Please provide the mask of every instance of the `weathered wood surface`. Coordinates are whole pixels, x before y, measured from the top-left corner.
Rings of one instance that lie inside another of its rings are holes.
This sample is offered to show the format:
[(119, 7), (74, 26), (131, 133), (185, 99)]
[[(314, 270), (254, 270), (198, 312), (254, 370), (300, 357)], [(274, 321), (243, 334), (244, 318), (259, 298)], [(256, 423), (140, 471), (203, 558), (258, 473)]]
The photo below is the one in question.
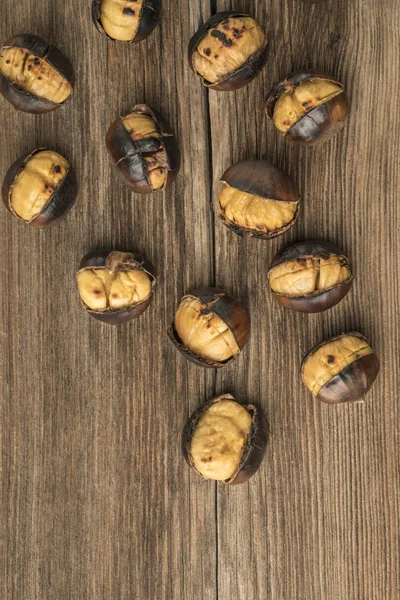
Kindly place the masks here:
[[(11, 0), (3, 0), (0, 9), (1, 41), (26, 30), (39, 34), (60, 46), (76, 65), (77, 84), (73, 100), (54, 114), (37, 117), (16, 113), (2, 97), (0, 177), (18, 155), (41, 145), (64, 152), (76, 166), (80, 187), (79, 200), (66, 221), (51, 230), (39, 232), (18, 222), (4, 210), (0, 221), (1, 285), (1, 505), (0, 598), (16, 600), (394, 600), (399, 597), (399, 412), (398, 353), (400, 344), (399, 293), (400, 172), (399, 168), (400, 8), (397, 0), (332, 0), (315, 6), (294, 0), (251, 2), (164, 0), (163, 23), (148, 40), (134, 47), (109, 43), (92, 27), (89, 2), (29, 0), (18, 6)], [(204, 482), (190, 473), (180, 454), (179, 433), (190, 411), (216, 391), (259, 402), (269, 419), (271, 437), (263, 467), (250, 483), (233, 489)], [(215, 220), (210, 208), (219, 191), (218, 178), (233, 161), (264, 156), (285, 168), (300, 184), (303, 201), (299, 223), (286, 235), (270, 243), (239, 239)], [(251, 340), (239, 360), (216, 375), (189, 364), (169, 345), (165, 332), (181, 294), (193, 285), (214, 282), (248, 302), (253, 316)], [(322, 315), (306, 316), (283, 311), (268, 295), (266, 269), (273, 254), (284, 242), (303, 237), (327, 237), (346, 248), (358, 276), (353, 290), (340, 305)], [(183, 156), (182, 172), (170, 192), (154, 198), (132, 195), (112, 170), (104, 145), (105, 130), (118, 113), (143, 100), (162, 110), (179, 135)], [(190, 36), (213, 11), (235, 7), (254, 13), (270, 33), (268, 68), (246, 89), (230, 94), (207, 93), (187, 67), (186, 50)], [(263, 101), (273, 81), (302, 66), (326, 69), (345, 81), (353, 106), (345, 133), (321, 148), (303, 150), (283, 141), (263, 113)], [(93, 320), (79, 307), (73, 275), (83, 253), (103, 246), (141, 250), (158, 266), (159, 276), (153, 306), (136, 322), (114, 329)], [(369, 337), (382, 361), (382, 373), (365, 403), (335, 407), (316, 405), (299, 380), (301, 356), (325, 336), (357, 328)]]

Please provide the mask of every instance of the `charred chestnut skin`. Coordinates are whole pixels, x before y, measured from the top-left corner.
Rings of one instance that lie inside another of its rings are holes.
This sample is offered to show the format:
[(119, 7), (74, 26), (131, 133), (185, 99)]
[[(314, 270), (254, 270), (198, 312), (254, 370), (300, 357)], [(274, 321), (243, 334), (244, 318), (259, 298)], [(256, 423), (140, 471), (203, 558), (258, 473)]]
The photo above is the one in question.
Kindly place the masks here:
[[(284, 307), (296, 311), (306, 313), (316, 313), (324, 311), (331, 308), (337, 304), (346, 296), (353, 284), (354, 275), (349, 280), (341, 284), (323, 291), (296, 298), (287, 296), (271, 291), (273, 297)], [(292, 244), (281, 249), (273, 258), (269, 271), (282, 263), (308, 256), (327, 258), (331, 255), (345, 256), (343, 251), (330, 242), (321, 240), (311, 240)]]
[[(151, 34), (160, 21), (162, 4), (161, 0), (145, 0), (143, 3), (140, 17), (140, 21), (138, 29), (134, 37), (130, 41), (121, 43), (137, 43), (144, 40), (146, 38)], [(101, 11), (103, 0), (92, 0), (92, 20), (96, 28), (101, 34), (114, 41), (122, 42), (120, 40), (115, 40), (107, 34), (102, 25), (101, 20)]]
[[(380, 367), (380, 363), (377, 355), (373, 353), (359, 358), (347, 366), (324, 385), (315, 397), (322, 402), (329, 404), (338, 404), (348, 402), (354, 402), (361, 399), (370, 389), (379, 373)], [(343, 333), (317, 345), (310, 351), (302, 361), (301, 372), (303, 375), (304, 366), (309, 356), (321, 347), (330, 342), (338, 339), (344, 336), (350, 335), (357, 336), (367, 341), (365, 337), (357, 332), (352, 332), (348, 333)]]
[[(93, 317), (98, 320), (110, 325), (119, 325), (130, 321), (141, 315), (147, 309), (151, 302), (153, 294), (153, 291), (148, 298), (141, 302), (133, 306), (107, 312), (96, 311), (88, 308), (81, 299), (81, 303), (85, 310)], [(80, 263), (77, 273), (82, 269), (89, 268), (104, 267), (108, 256), (113, 250), (105, 250), (101, 251), (93, 251), (84, 256)], [(156, 270), (154, 266), (140, 255), (136, 254), (132, 254), (132, 261), (138, 263), (136, 264), (150, 276), (152, 287), (153, 288), (156, 281)]]
[[(78, 187), (75, 172), (70, 163), (68, 172), (58, 187), (56, 188), (49, 201), (41, 212), (33, 219), (28, 224), (36, 228), (47, 228), (64, 218), (75, 203)], [(19, 219), (25, 222), (13, 209), (11, 203), (11, 195), (13, 183), (19, 173), (24, 169), (27, 162), (37, 153), (46, 148), (39, 148), (20, 157), (11, 165), (6, 174), (2, 187), (2, 195), (3, 203), (10, 213)]]
[(210, 83), (204, 80), (196, 71), (193, 64), (193, 55), (202, 39), (207, 35), (210, 30), (223, 21), (231, 17), (243, 17), (250, 16), (245, 13), (234, 11), (224, 11), (214, 15), (200, 27), (198, 31), (193, 35), (189, 42), (188, 53), (188, 59), (191, 70), (202, 79), (203, 85), (211, 89), (219, 91), (232, 91), (243, 87), (250, 83), (259, 73), (266, 63), (268, 48), (267, 41), (263, 49), (249, 57), (248, 62), (243, 65), (219, 81), (214, 83)]
[[(226, 485), (238, 485), (247, 482), (258, 470), (264, 457), (268, 436), (268, 426), (264, 417), (259, 408), (255, 405), (241, 405), (250, 413), (252, 420), (251, 430), (243, 450), (243, 454), (237, 470), (231, 478), (222, 482)], [(182, 435), (182, 449), (183, 455), (188, 465), (201, 477), (207, 480), (195, 467), (192, 460), (190, 452), (192, 439), (198, 422), (204, 413), (215, 403), (222, 400), (229, 400), (237, 402), (233, 396), (229, 394), (224, 394), (204, 402), (190, 417), (184, 427)]]
[(294, 225), (298, 217), (299, 211), (299, 200), (300, 196), (299, 191), (295, 183), (281, 170), (270, 162), (263, 160), (251, 160), (237, 163), (228, 168), (221, 177), (220, 181), (236, 189), (268, 199), (279, 201), (298, 203), (297, 208), (292, 221), (285, 226), (276, 231), (268, 232), (257, 231), (253, 229), (246, 228), (227, 219), (221, 208), (217, 214), (225, 226), (241, 237), (261, 239), (272, 239), (284, 233)]
[[(29, 34), (22, 34), (8, 40), (3, 46), (21, 47), (40, 58), (45, 59), (68, 81), (72, 88), (74, 87), (75, 76), (72, 64), (69, 60), (59, 49), (42, 38), (36, 35), (27, 33)], [(50, 112), (60, 107), (63, 103), (55, 103), (44, 98), (37, 97), (15, 85), (0, 72), (0, 93), (13, 105), (16, 110), (34, 114), (40, 114)]]
[[(237, 299), (227, 294), (219, 288), (207, 287), (202, 287), (190, 291), (186, 294), (197, 298), (205, 305), (212, 303), (212, 309), (206, 308), (207, 312), (211, 311), (222, 319), (227, 325), (231, 331), (241, 352), (248, 338), (250, 330), (250, 316), (247, 308)], [(193, 352), (183, 344), (178, 335), (173, 321), (167, 331), (169, 338), (177, 350), (189, 360), (195, 364), (207, 368), (222, 368), (231, 362), (238, 355), (235, 355), (222, 362), (214, 361), (203, 357)]]
[[(316, 107), (299, 119), (287, 132), (281, 134), (286, 138), (296, 143), (311, 146), (322, 142), (327, 141), (342, 131), (348, 114), (349, 106), (347, 97), (344, 88), (342, 92), (330, 100)], [(342, 85), (336, 78), (322, 71), (311, 69), (292, 73), (283, 80), (275, 84), (269, 93), (266, 100), (266, 110), (269, 117), (273, 119), (275, 105), (282, 93), (293, 90), (300, 84), (309, 79), (325, 79), (336, 83)]]
[[(115, 165), (123, 179), (135, 192), (142, 194), (150, 194), (155, 193), (148, 180), (142, 155), (153, 152), (157, 149), (159, 142), (156, 138), (150, 138), (134, 141), (124, 126), (120, 116), (111, 124), (106, 137), (106, 145)], [(131, 112), (138, 112), (152, 117), (160, 134), (167, 136), (162, 138), (168, 162), (168, 174), (163, 190), (170, 186), (175, 180), (180, 168), (181, 156), (177, 140), (171, 127), (158, 111), (144, 104), (134, 106)]]

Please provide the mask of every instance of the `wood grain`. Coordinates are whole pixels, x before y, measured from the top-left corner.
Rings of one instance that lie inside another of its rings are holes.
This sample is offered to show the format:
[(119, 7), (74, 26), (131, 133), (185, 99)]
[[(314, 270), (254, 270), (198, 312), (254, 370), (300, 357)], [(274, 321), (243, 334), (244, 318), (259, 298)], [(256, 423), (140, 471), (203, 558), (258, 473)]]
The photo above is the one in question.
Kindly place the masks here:
[[(398, 350), (400, 345), (399, 271), (400, 229), (398, 148), (400, 116), (399, 4), (394, 0), (333, 0), (314, 5), (295, 0), (252, 2), (164, 0), (163, 24), (145, 41), (135, 47), (107, 42), (91, 24), (89, 2), (29, 0), (18, 11), (13, 0), (2, 0), (0, 11), (1, 41), (26, 30), (55, 42), (73, 61), (78, 79), (73, 100), (53, 114), (36, 117), (18, 113), (2, 98), (0, 177), (21, 153), (47, 145), (71, 158), (81, 186), (77, 202), (68, 218), (53, 230), (35, 231), (3, 211), (0, 225), (1, 355), (0, 597), (8, 600), (394, 600), (400, 595)], [(218, 391), (261, 405), (270, 424), (270, 442), (261, 470), (249, 483), (234, 489), (204, 482), (191, 473), (180, 455), (180, 432), (192, 409)], [(218, 177), (236, 160), (266, 157), (288, 171), (301, 187), (302, 207), (298, 223), (288, 234), (271, 242), (239, 239), (214, 218), (211, 208), (219, 193)], [(211, 283), (222, 286), (249, 304), (253, 318), (251, 341), (237, 361), (216, 375), (186, 362), (167, 341), (166, 330), (181, 295), (192, 286)], [(353, 291), (338, 306), (322, 315), (293, 315), (272, 301), (267, 289), (266, 270), (274, 252), (286, 242), (307, 237), (329, 238), (347, 250), (357, 275)], [(103, 141), (108, 126), (118, 113), (143, 100), (161, 110), (178, 134), (183, 156), (182, 172), (169, 192), (149, 198), (131, 194), (112, 169)], [(256, 15), (269, 32), (270, 52), (266, 70), (246, 89), (226, 94), (206, 91), (186, 65), (188, 39), (213, 11), (237, 7)], [(296, 68), (313, 67), (330, 71), (345, 83), (353, 107), (344, 133), (321, 148), (303, 149), (284, 141), (264, 115), (264, 98), (274, 82)], [(83, 253), (99, 247), (132, 248), (145, 254), (158, 268), (159, 275), (153, 305), (136, 321), (116, 329), (92, 320), (79, 306), (73, 275)], [(299, 380), (299, 365), (304, 354), (317, 342), (340, 331), (358, 329), (369, 338), (381, 359), (382, 371), (365, 403), (334, 407), (315, 404)]]

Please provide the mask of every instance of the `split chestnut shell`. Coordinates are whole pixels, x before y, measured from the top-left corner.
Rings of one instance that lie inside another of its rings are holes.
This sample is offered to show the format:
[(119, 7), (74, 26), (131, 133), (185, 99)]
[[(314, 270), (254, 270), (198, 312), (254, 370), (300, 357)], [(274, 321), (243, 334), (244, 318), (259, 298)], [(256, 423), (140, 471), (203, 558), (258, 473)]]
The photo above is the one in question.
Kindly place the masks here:
[(363, 335), (355, 332), (339, 335), (314, 347), (302, 362), (301, 373), (303, 381), (316, 398), (326, 403), (333, 404), (356, 401), (363, 397), (371, 387), (379, 372), (380, 367), (378, 358)]
[(291, 74), (285, 79), (274, 85), (266, 100), (266, 108), (268, 116), (272, 119), (276, 127), (287, 139), (301, 144), (312, 145), (328, 140), (342, 130), (348, 113), (348, 101), (342, 84), (333, 77), (323, 72), (315, 70), (306, 70)]
[[(194, 471), (205, 479), (211, 479), (201, 473), (196, 466), (196, 461), (191, 451), (194, 437), (201, 418), (207, 415), (208, 412), (213, 410), (218, 403), (236, 404), (238, 408), (243, 408), (249, 415), (250, 426), (244, 441), (241, 453), (237, 458), (238, 460), (233, 472), (227, 479), (217, 479), (228, 485), (237, 485), (247, 482), (256, 472), (259, 468), (264, 456), (267, 442), (267, 424), (259, 408), (254, 405), (243, 405), (236, 401), (232, 395), (228, 394), (224, 394), (203, 403), (191, 416), (184, 427), (182, 438), (182, 449), (185, 460)], [(206, 456), (200, 460), (212, 462), (213, 458), (210, 454), (212, 452), (210, 448), (204, 448)], [(229, 452), (231, 448), (225, 448), (223, 445), (220, 450)], [(226, 422), (228, 416), (225, 412), (223, 419)], [(223, 431), (219, 431), (219, 437), (223, 436)], [(218, 458), (223, 462), (224, 454)], [(213, 477), (214, 481), (218, 477)]]
[(118, 118), (111, 124), (106, 137), (106, 145), (118, 170), (126, 183), (136, 192), (143, 194), (149, 194), (159, 190), (165, 190), (175, 179), (180, 169), (180, 152), (178, 144), (172, 129), (159, 112), (146, 104), (135, 105), (129, 114)]
[(98, 31), (109, 38), (113, 40), (131, 43), (136, 43), (142, 41), (150, 35), (159, 22), (161, 14), (161, 0), (125, 0), (123, 4), (117, 0), (92, 0), (92, 19)]
[(300, 312), (311, 313), (321, 312), (332, 307), (342, 300), (352, 286), (353, 278), (347, 258), (340, 249), (329, 242), (316, 240), (293, 243), (279, 251), (273, 259), (268, 274), (269, 282), (273, 297), (286, 308)]
[(200, 366), (208, 368), (221, 368), (231, 362), (242, 349), (247, 341), (250, 329), (250, 317), (247, 308), (238, 300), (228, 295), (218, 288), (204, 287), (191, 291), (183, 297), (175, 315), (174, 321), (168, 329), (168, 335), (175, 347), (189, 360)]
[(264, 239), (270, 239), (282, 234), (293, 226), (298, 216), (299, 208), (299, 192), (297, 187), (287, 175), (275, 166), (267, 161), (250, 160), (237, 163), (227, 169), (221, 178), (223, 188), (220, 195), (218, 216), (226, 226), (240, 236)]
[(7, 41), (0, 51), (0, 93), (18, 110), (30, 113), (45, 113), (54, 110), (62, 105), (69, 97), (73, 91), (74, 79), (74, 71), (70, 62), (57, 47), (38, 36), (33, 34), (21, 34)]
[(7, 172), (2, 187), (2, 199), (7, 209), (16, 217), (37, 228), (47, 228), (65, 216), (75, 202), (77, 191), (77, 184), (74, 170), (66, 159), (55, 151), (44, 149), (37, 149), (22, 156), (13, 163)]

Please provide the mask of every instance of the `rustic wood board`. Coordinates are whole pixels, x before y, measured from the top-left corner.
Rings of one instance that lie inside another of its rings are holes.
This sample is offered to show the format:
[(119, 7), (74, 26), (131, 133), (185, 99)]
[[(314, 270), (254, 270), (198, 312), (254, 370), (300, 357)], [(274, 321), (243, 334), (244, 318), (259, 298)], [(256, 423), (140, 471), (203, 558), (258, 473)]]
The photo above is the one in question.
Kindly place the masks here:
[[(50, 231), (34, 231), (3, 211), (0, 224), (1, 280), (1, 519), (0, 597), (9, 600), (240, 600), (395, 600), (399, 595), (399, 413), (398, 353), (400, 342), (399, 272), (400, 240), (399, 166), (400, 108), (397, 96), (400, 85), (400, 8), (397, 0), (332, 0), (315, 6), (295, 0), (251, 2), (164, 0), (163, 23), (148, 40), (135, 47), (110, 43), (96, 32), (91, 22), (89, 2), (28, 0), (22, 6), (3, 0), (0, 10), (1, 41), (23, 31), (35, 32), (60, 46), (76, 65), (77, 84), (73, 100), (57, 112), (39, 117), (16, 113), (2, 97), (0, 177), (20, 154), (39, 146), (50, 146), (70, 157), (78, 173), (80, 192), (76, 206), (64, 222)], [(263, 467), (250, 483), (233, 489), (206, 483), (190, 473), (180, 454), (179, 433), (190, 411), (217, 391), (260, 403), (270, 423), (270, 441)], [(219, 191), (218, 178), (233, 161), (264, 156), (286, 169), (299, 183), (303, 200), (299, 221), (289, 234), (272, 242), (241, 240), (215, 220), (210, 206)], [(253, 317), (251, 341), (236, 363), (216, 374), (186, 363), (169, 344), (165, 332), (181, 294), (191, 286), (208, 283), (220, 285), (248, 303)], [(323, 315), (293, 315), (273, 303), (267, 291), (266, 269), (273, 254), (285, 242), (306, 237), (326, 237), (345, 247), (357, 271), (355, 288), (341, 304)], [(104, 145), (105, 130), (117, 114), (142, 100), (159, 107), (177, 131), (183, 154), (182, 172), (167, 194), (145, 199), (130, 193), (112, 170)], [(353, 106), (345, 133), (321, 148), (303, 150), (283, 141), (264, 116), (263, 101), (272, 83), (294, 69), (306, 66), (329, 70), (345, 82)], [(212, 12), (235, 7), (254, 13), (270, 33), (268, 68), (246, 89), (230, 94), (208, 93), (187, 67), (186, 50), (190, 36)], [(82, 255), (93, 248), (112, 247), (140, 250), (158, 266), (159, 278), (152, 307), (136, 322), (115, 329), (94, 321), (79, 307), (73, 275)], [(345, 329), (365, 332), (381, 358), (382, 372), (365, 403), (334, 407), (314, 403), (298, 378), (301, 359), (314, 343)]]

